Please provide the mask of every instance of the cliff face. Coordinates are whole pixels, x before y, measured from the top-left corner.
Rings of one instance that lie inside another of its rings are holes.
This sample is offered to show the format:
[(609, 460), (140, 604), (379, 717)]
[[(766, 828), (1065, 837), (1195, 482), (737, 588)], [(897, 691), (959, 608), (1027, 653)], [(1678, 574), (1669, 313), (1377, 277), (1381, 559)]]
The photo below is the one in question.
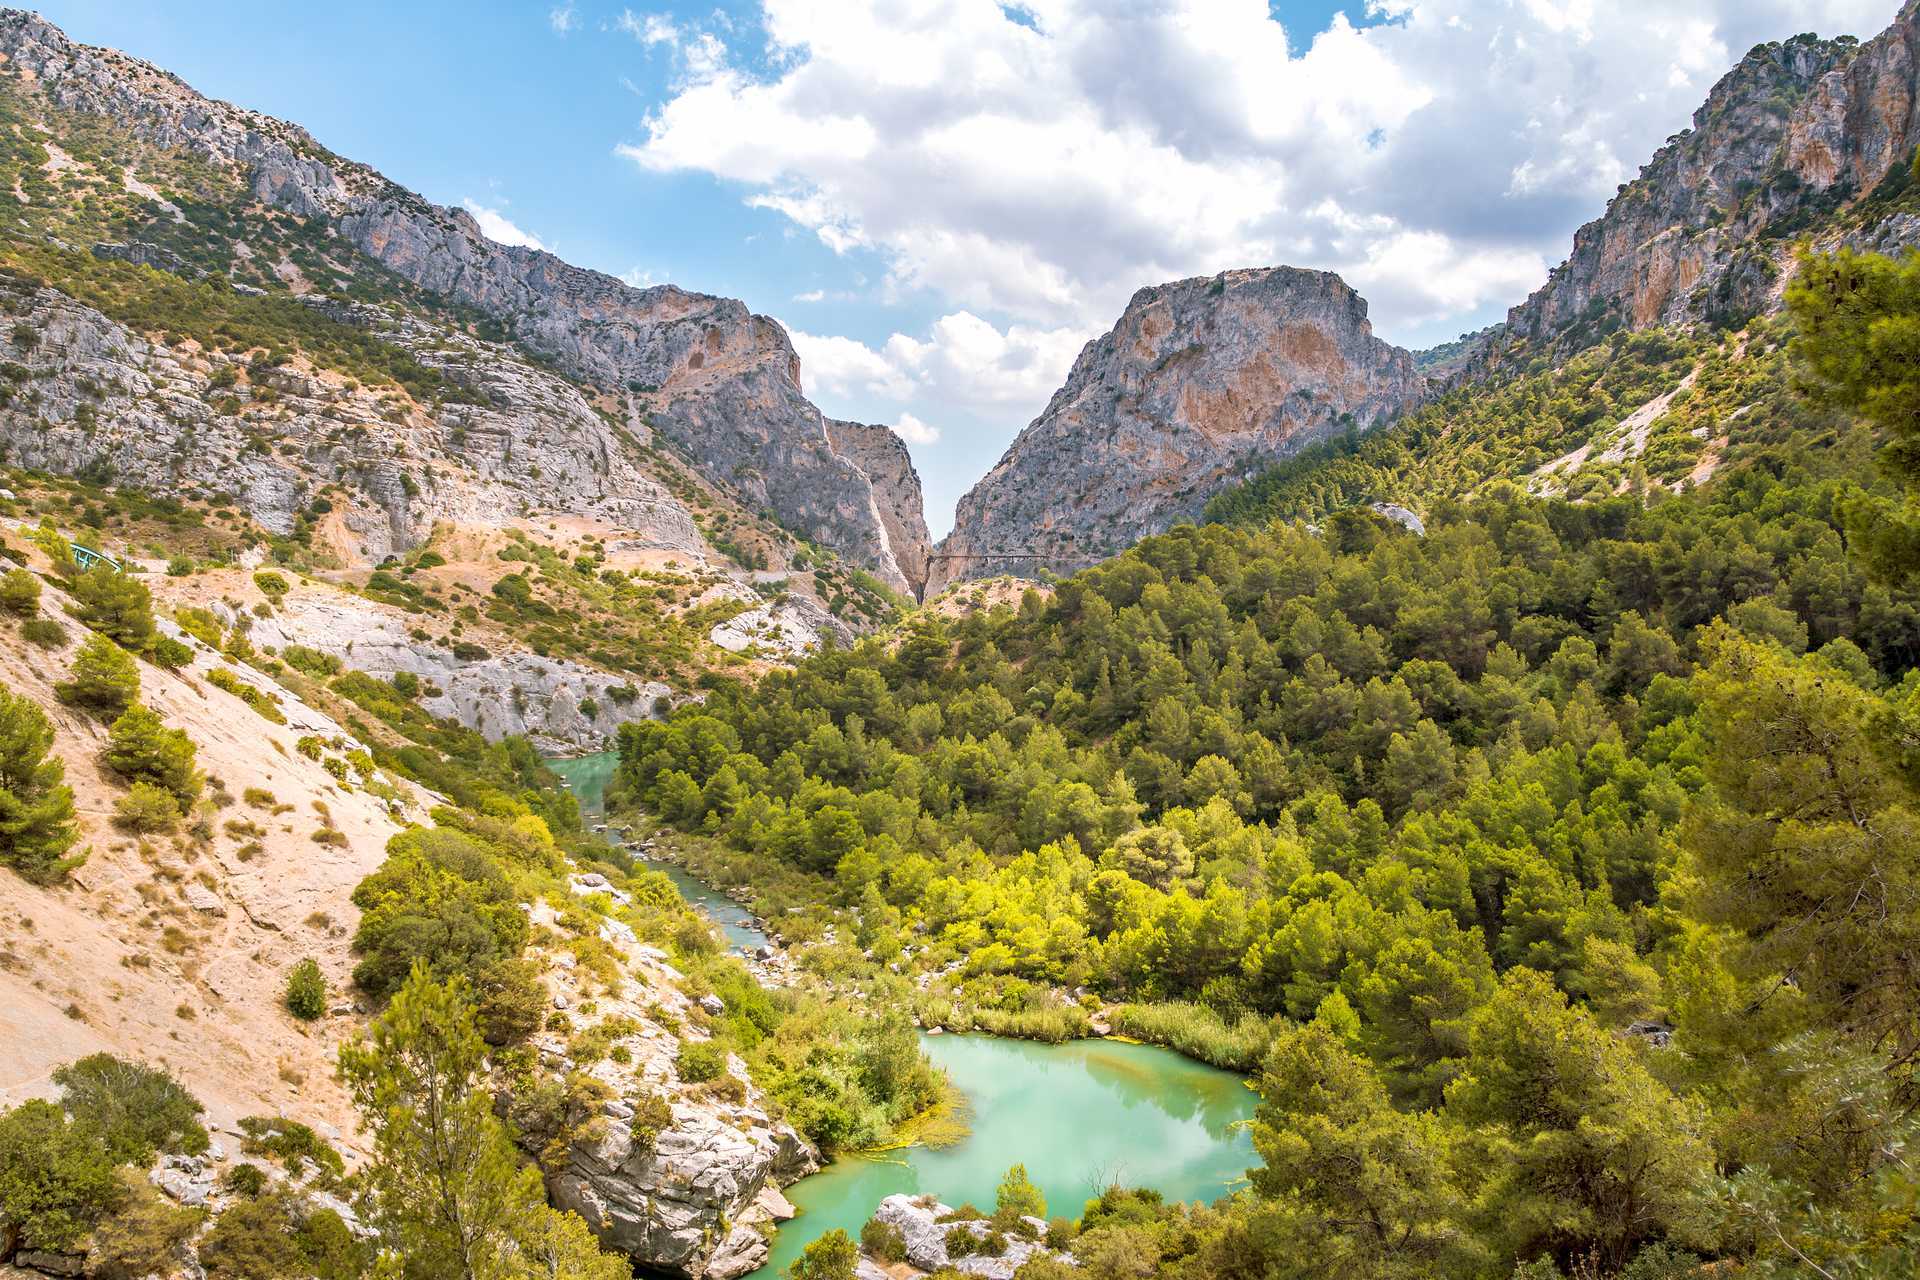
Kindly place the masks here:
[(1884, 250), (1920, 241), (1920, 225), (1910, 213), (1876, 211), (1873, 200), (1848, 208), (1911, 162), (1920, 131), (1916, 70), (1920, 63), (1920, 3), (1910, 0), (1890, 28), (1868, 43), (1801, 36), (1755, 48), (1714, 87), (1687, 131), (1670, 140), (1595, 220), (1577, 231), (1570, 256), (1528, 300), (1514, 309), (1490, 352), (1495, 363), (1518, 350), (1576, 350), (1612, 328), (1745, 320), (1774, 303), (1796, 239), (1805, 234)]
[(889, 427), (828, 419), (826, 426), (829, 439), (836, 451), (859, 467), (871, 484), (877, 513), (889, 540), (889, 550), (916, 592), (927, 582), (931, 543), (925, 520), (921, 482), (904, 442)]
[(935, 553), (929, 595), (956, 580), (1046, 567), (1065, 572), (1086, 566), (1182, 519), (1197, 517), (1210, 495), (1309, 442), (1352, 426), (1365, 430), (1417, 404), (1423, 386), (1410, 354), (1373, 337), (1364, 300), (1334, 274), (1283, 268), (1235, 271), (1143, 289), (1134, 296), (1112, 332), (1085, 347), (1064, 386), (997, 464), (959, 503), (954, 531)]
[[(789, 526), (903, 588), (908, 578), (891, 554), (870, 481), (858, 465), (834, 450), (821, 415), (800, 393), (798, 359), (783, 329), (736, 301), (686, 292), (670, 285), (638, 290), (540, 251), (490, 242), (467, 213), (431, 205), (367, 168), (331, 154), (297, 126), (204, 98), (178, 79), (127, 55), (76, 44), (34, 14), (0, 11), (0, 52), (9, 74), (60, 112), (103, 118), (146, 148), (190, 158), (198, 167), (230, 182), (263, 213), (287, 215), (326, 243), (326, 261), (349, 272), (385, 273), (460, 314), (491, 320), (524, 348), (621, 403), (630, 421), (653, 428), (679, 446), (712, 480), (735, 489), (747, 505), (767, 508)], [(168, 253), (138, 244), (109, 251), (165, 268), (173, 262)]]

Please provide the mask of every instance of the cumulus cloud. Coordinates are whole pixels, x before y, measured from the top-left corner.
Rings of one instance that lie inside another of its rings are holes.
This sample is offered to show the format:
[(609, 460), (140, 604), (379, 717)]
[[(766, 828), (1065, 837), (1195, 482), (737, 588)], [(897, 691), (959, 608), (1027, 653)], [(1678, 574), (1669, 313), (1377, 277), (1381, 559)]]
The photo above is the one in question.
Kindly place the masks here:
[(463, 208), (472, 216), (484, 235), (495, 242), (509, 246), (521, 246), (537, 249), (547, 248), (536, 236), (523, 230), (497, 209), (483, 205), (471, 197), (462, 199)]
[(997, 416), (1015, 410), (1031, 412), (1059, 386), (1091, 332), (1068, 327), (1049, 329), (1014, 324), (1002, 329), (964, 309), (936, 319), (922, 338), (896, 332), (877, 348), (844, 336), (820, 336), (789, 328), (801, 362), (803, 388), (810, 396), (873, 397), (898, 403), (939, 404)]
[(564, 36), (572, 32), (578, 25), (577, 11), (572, 3), (552, 7), (548, 15), (548, 22), (554, 33)]
[(896, 433), (904, 440), (911, 444), (930, 445), (937, 442), (941, 436), (938, 429), (925, 423), (910, 412), (902, 412), (897, 418), (893, 426)]
[[(1569, 236), (1697, 106), (1713, 82), (1752, 44), (1809, 29), (1873, 33), (1890, 19), (1896, 0), (1436, 0), (1371, 0), (1383, 24), (1356, 30), (1342, 17), (1309, 42), (1288, 31), (1263, 0), (1032, 0), (1013, 9), (991, 0), (765, 0), (758, 29), (705, 28), (625, 13), (620, 27), (677, 57), (675, 87), (621, 153), (651, 172), (697, 171), (742, 184), (751, 204), (777, 212), (839, 254), (878, 254), (894, 292), (922, 291), (957, 309), (940, 323), (995, 314), (1028, 331), (994, 330), (1002, 342), (1032, 355), (1039, 334), (1104, 330), (1137, 286), (1231, 267), (1282, 262), (1340, 270), (1366, 289), (1388, 334), (1520, 298), (1566, 250)], [(877, 354), (900, 376), (936, 378), (889, 344)]]

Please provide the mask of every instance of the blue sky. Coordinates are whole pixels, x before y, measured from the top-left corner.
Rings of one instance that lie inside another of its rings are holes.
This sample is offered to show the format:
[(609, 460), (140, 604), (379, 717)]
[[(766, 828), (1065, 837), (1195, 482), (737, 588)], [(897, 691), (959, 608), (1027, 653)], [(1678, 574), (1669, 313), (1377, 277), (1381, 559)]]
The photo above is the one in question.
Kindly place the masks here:
[(1383, 336), (1421, 346), (1496, 319), (1562, 256), (1572, 229), (1594, 213), (1751, 43), (1811, 28), (1872, 34), (1893, 15), (1895, 0), (1430, 0), (1029, 0), (741, 0), (699, 5), (436, 2), (291, 4), (202, 0), (190, 6), (50, 0), (40, 10), (79, 40), (117, 47), (177, 73), (201, 91), (304, 124), (325, 144), (440, 202), (480, 209), (501, 237), (524, 233), (571, 261), (629, 278), (739, 297), (793, 331), (814, 397), (831, 414), (903, 425), (928, 489), (930, 525), (942, 533), (956, 500), (1042, 407), (1081, 344), (1108, 326), (1134, 288), (1180, 275), (1281, 262), (1340, 270), (1368, 296)]

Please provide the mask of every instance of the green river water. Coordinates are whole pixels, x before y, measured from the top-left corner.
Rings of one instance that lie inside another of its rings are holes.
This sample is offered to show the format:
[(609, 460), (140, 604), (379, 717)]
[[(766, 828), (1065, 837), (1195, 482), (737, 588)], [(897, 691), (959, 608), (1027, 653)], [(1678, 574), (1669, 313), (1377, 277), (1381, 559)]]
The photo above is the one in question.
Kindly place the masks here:
[[(811, 1240), (838, 1226), (855, 1236), (882, 1197), (897, 1193), (934, 1193), (953, 1206), (968, 1201), (990, 1210), (998, 1182), (1010, 1164), (1023, 1161), (1056, 1216), (1078, 1216), (1084, 1202), (1112, 1182), (1151, 1187), (1173, 1200), (1212, 1200), (1230, 1189), (1256, 1160), (1243, 1122), (1251, 1116), (1255, 1097), (1238, 1075), (1212, 1068), (1157, 1047), (1091, 1039), (1058, 1046), (978, 1035), (926, 1035), (921, 1044), (968, 1100), (971, 1133), (961, 1142), (938, 1150), (919, 1147), (869, 1157), (847, 1156), (785, 1191), (801, 1215), (778, 1231), (769, 1262), (749, 1280), (774, 1280)], [(714, 915), (736, 947), (753, 947), (765, 938), (740, 906), (671, 865), (653, 864), (672, 875), (690, 902)], [(597, 815), (614, 758), (609, 754), (550, 762), (581, 798), (583, 811)]]

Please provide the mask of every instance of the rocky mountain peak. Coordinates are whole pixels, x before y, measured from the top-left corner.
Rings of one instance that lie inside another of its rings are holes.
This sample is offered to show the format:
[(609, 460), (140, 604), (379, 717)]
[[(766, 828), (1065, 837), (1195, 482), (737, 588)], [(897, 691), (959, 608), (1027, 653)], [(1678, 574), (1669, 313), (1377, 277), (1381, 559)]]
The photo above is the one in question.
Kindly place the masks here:
[(1920, 99), (1914, 90), (1920, 58), (1920, 6), (1910, 1), (1887, 30), (1864, 44), (1850, 37), (1826, 40), (1808, 34), (1755, 47), (1713, 87), (1688, 130), (1669, 139), (1599, 217), (1576, 232), (1571, 253), (1541, 288), (1515, 309), (1489, 349), (1494, 366), (1520, 352), (1577, 350), (1614, 329), (1701, 322), (1736, 324), (1777, 304), (1796, 240), (1810, 234), (1823, 242), (1887, 250), (1920, 241), (1920, 217), (1864, 199), (1911, 162), (1920, 136)]
[(1061, 571), (1084, 567), (1182, 519), (1196, 518), (1212, 493), (1314, 440), (1387, 421), (1419, 401), (1422, 385), (1410, 354), (1373, 336), (1365, 301), (1335, 274), (1284, 267), (1230, 271), (1141, 289), (1109, 333), (1087, 345), (1049, 405), (959, 505), (954, 531), (935, 553), (929, 593), (962, 578), (1048, 567)]
[(822, 415), (801, 393), (799, 360), (782, 326), (739, 302), (664, 285), (642, 290), (537, 249), (496, 244), (465, 211), (442, 208), (327, 150), (297, 126), (201, 96), (178, 78), (125, 54), (78, 44), (35, 14), (0, 10), (0, 55), (6, 69), (62, 112), (105, 117), (149, 147), (186, 153), (230, 176), (265, 211), (283, 213), (319, 229), (347, 255), (453, 309), (495, 322), (517, 344), (581, 383), (619, 399), (631, 425), (666, 436), (709, 476), (795, 531), (866, 567), (897, 588), (909, 583), (877, 511), (907, 500), (902, 492), (877, 498), (867, 473), (833, 447)]

